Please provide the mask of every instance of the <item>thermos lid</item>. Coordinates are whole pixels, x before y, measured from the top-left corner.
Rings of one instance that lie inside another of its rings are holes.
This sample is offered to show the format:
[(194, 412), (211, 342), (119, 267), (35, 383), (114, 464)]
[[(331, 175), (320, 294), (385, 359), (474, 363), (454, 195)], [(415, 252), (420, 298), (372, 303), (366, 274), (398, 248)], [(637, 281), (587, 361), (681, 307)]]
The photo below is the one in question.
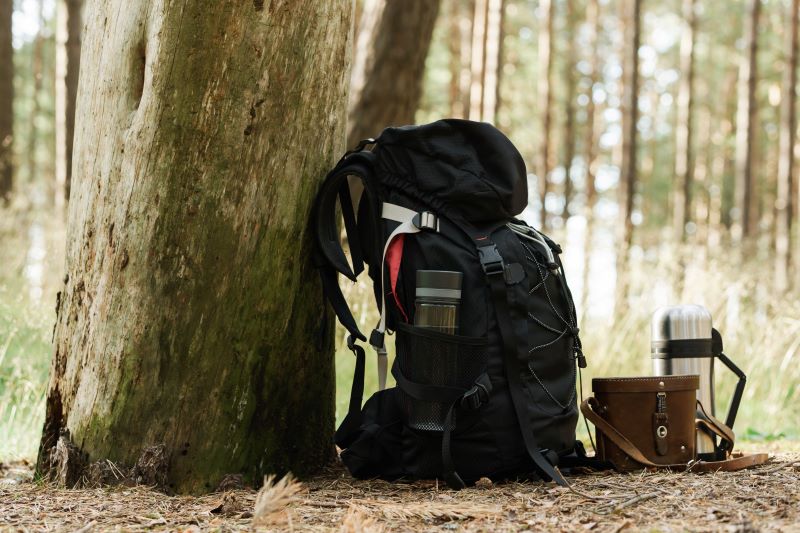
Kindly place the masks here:
[(668, 358), (677, 356), (679, 351), (681, 357), (711, 357), (712, 321), (711, 314), (705, 307), (698, 305), (678, 305), (662, 307), (656, 310), (651, 321), (651, 350), (654, 358)]
[(416, 296), (457, 300), (461, 300), (461, 290), (463, 273), (455, 271), (427, 270), (416, 270)]

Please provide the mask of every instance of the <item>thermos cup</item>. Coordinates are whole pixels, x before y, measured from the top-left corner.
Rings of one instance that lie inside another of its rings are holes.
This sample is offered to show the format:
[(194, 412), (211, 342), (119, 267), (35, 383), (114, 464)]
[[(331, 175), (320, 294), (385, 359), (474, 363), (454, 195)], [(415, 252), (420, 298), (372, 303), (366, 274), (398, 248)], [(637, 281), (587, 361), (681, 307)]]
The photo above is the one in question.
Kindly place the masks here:
[[(714, 362), (716, 357), (737, 375), (739, 379), (726, 420), (726, 425), (732, 428), (744, 388), (746, 378), (740, 369), (722, 353), (722, 340), (720, 335), (712, 326), (712, 318), (710, 313), (705, 307), (698, 305), (678, 305), (659, 308), (654, 313), (651, 323), (651, 352), (654, 374), (658, 376), (698, 374), (700, 378), (697, 398), (708, 413), (715, 417)], [(697, 431), (696, 452), (701, 458), (708, 459), (718, 458), (725, 451), (718, 448), (714, 436), (704, 431)], [(698, 417), (703, 417), (702, 413), (698, 411)]]

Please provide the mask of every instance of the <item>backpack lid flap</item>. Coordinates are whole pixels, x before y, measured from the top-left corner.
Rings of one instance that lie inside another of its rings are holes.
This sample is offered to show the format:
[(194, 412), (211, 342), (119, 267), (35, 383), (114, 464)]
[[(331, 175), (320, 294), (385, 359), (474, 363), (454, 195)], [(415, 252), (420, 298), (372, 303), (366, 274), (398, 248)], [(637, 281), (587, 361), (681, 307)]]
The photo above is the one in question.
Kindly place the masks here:
[(486, 222), (514, 217), (522, 212), (528, 201), (526, 168), (522, 156), (506, 136), (490, 124), (456, 119), (444, 119), (426, 125), (385, 128), (378, 141), (378, 163), (384, 183), (404, 188), (408, 184), (434, 204), (440, 202), (445, 209), (456, 212), (466, 220), (473, 222)]

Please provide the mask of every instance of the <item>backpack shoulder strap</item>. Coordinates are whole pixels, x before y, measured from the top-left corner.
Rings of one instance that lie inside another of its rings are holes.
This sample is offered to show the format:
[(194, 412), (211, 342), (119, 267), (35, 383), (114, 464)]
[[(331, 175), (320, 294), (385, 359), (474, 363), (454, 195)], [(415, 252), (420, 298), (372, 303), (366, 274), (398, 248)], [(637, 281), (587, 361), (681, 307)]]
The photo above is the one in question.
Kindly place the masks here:
[(504, 361), (510, 394), (527, 453), (541, 473), (563, 487), (569, 484), (554, 465), (558, 460), (557, 455), (553, 452), (540, 449), (525, 407), (527, 399), (521, 376), (522, 371), (517, 353), (526, 350), (523, 344), (525, 340), (516, 335), (512, 325), (508, 286), (520, 282), (513, 270), (508, 268), (496, 245), (491, 238), (492, 231), (479, 231), (465, 220), (457, 218), (453, 220), (472, 241), (476, 248), (478, 258), (490, 289), (500, 331), (503, 347)]
[[(377, 192), (373, 177), (373, 170), (374, 153), (364, 150), (347, 154), (326, 177), (317, 196), (312, 210), (311, 227), (314, 238), (313, 262), (319, 271), (325, 296), (332, 306), (340, 322), (354, 338), (366, 341), (366, 337), (361, 333), (338, 285), (337, 274), (341, 273), (350, 280), (355, 281), (359, 273), (363, 271), (364, 257), (356, 227), (356, 215), (361, 201), (377, 202)], [(352, 268), (348, 261), (340, 244), (336, 214), (337, 200), (340, 205), (353, 261)], [(365, 210), (372, 214), (376, 213), (375, 209)], [(371, 224), (376, 221), (367, 221)]]

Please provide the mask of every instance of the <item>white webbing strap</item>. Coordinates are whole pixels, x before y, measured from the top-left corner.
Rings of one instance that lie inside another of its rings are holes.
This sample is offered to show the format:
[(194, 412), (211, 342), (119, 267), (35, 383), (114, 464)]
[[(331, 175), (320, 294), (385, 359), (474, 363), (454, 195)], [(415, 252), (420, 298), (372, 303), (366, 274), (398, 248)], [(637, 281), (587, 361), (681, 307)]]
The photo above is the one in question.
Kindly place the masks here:
[[(386, 241), (383, 252), (381, 264), (381, 285), (380, 289), (381, 299), (381, 315), (377, 330), (383, 337), (386, 329), (386, 306), (385, 295), (384, 264), (388, 249), (394, 238), (402, 234), (411, 234), (421, 232), (420, 228), (414, 224), (414, 219), (419, 213), (413, 210), (394, 204), (383, 202), (381, 218), (401, 223), (390, 235)], [(375, 346), (378, 358), (378, 370), (379, 390), (385, 390), (388, 370), (388, 358), (384, 343), (381, 347)]]

